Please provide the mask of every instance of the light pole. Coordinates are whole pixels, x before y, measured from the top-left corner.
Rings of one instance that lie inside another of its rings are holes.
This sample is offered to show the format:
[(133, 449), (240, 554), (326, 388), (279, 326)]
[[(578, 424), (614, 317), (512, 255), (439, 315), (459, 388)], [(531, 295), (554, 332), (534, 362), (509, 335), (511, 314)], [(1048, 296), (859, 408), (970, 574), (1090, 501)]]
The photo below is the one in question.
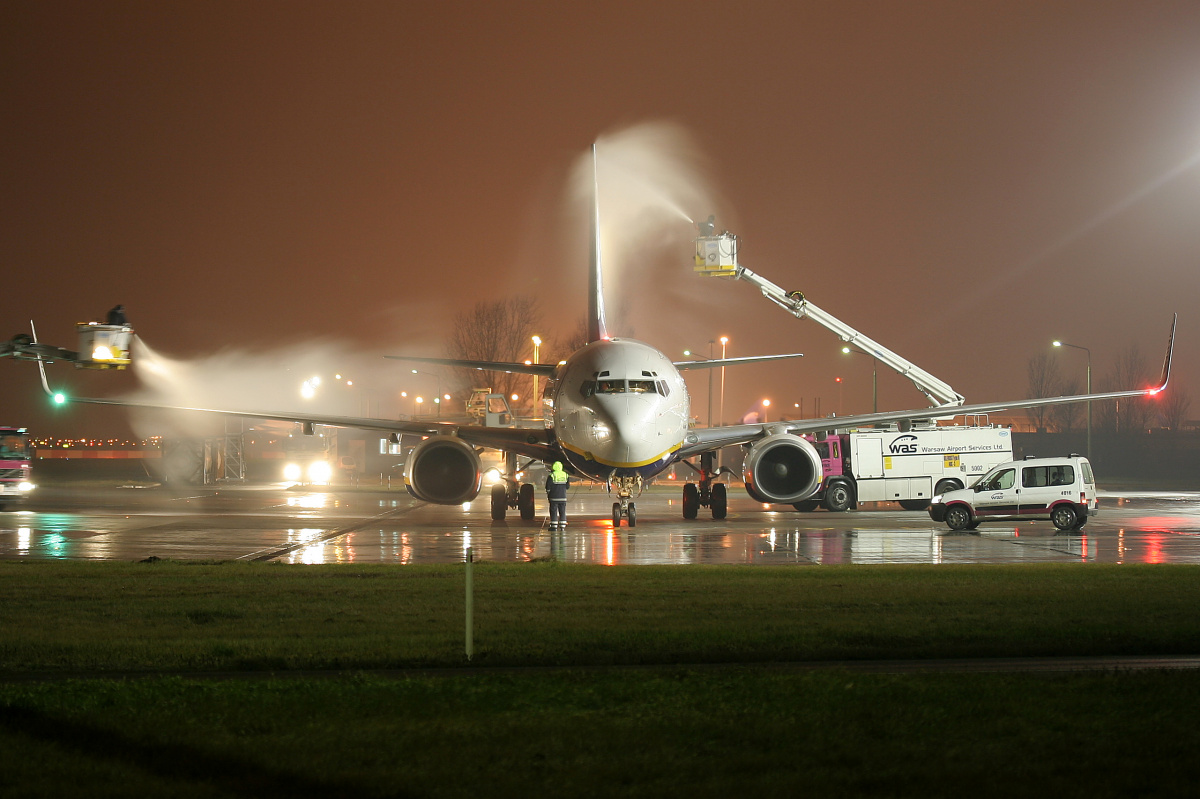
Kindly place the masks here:
[(764, 398), (761, 402), (763, 411), (762, 412), (762, 423), (766, 424), (768, 420), (768, 410), (771, 404), (771, 400), (768, 398)]
[[(539, 388), (539, 376), (535, 373), (533, 376), (533, 390), (532, 394), (533, 412), (534, 418), (541, 419), (542, 417)], [(542, 339), (537, 335), (533, 335), (531, 339), (534, 347), (533, 352), (533, 365), (539, 364), (539, 355)]]
[[(1089, 348), (1057, 340), (1053, 342), (1053, 346), (1058, 347), (1069, 347), (1082, 350), (1087, 354), (1086, 393), (1092, 394), (1091, 381), (1091, 354)], [(1087, 456), (1090, 462), (1092, 455), (1092, 404), (1089, 399), (1087, 402)]]
[[(873, 398), (872, 413), (878, 413), (877, 396), (877, 360), (876, 356), (872, 354), (873, 366), (872, 372), (873, 380)], [(854, 350), (847, 346), (844, 346), (841, 351), (846, 354), (862, 354), (866, 355), (869, 354), (858, 350)]]
[[(708, 373), (708, 395), (707, 400), (708, 404), (707, 411), (707, 427), (712, 428), (712, 410), (713, 388), (713, 381), (712, 368), (706, 369)], [(708, 342), (709, 352), (707, 359), (700, 359), (690, 350), (684, 350), (683, 354), (696, 360), (706, 360), (711, 361), (713, 358), (713, 348), (715, 341), (711, 340)]]
[[(721, 365), (720, 396), (718, 424), (723, 426), (724, 414), (724, 399), (725, 377), (725, 366)], [(729, 341), (729, 337), (723, 336), (718, 339), (722, 347), (721, 354), (722, 361), (726, 360), (727, 345)]]
[(432, 401), (437, 405), (437, 414), (440, 418), (443, 397), (443, 393), (441, 389), (442, 385), (442, 379), (440, 375), (422, 371), (415, 369), (410, 370), (414, 374), (422, 374), (427, 376), (434, 377), (437, 384), (437, 394)]

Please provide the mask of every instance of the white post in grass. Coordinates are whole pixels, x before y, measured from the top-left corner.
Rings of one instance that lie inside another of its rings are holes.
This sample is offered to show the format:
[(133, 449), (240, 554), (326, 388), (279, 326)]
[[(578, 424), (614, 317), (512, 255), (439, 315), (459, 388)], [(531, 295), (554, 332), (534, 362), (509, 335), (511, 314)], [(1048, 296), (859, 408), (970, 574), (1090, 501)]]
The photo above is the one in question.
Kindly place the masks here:
[(465, 653), (468, 661), (472, 660), (473, 652), (473, 577), (472, 573), (473, 555), (473, 547), (467, 547), (466, 552), (465, 607)]

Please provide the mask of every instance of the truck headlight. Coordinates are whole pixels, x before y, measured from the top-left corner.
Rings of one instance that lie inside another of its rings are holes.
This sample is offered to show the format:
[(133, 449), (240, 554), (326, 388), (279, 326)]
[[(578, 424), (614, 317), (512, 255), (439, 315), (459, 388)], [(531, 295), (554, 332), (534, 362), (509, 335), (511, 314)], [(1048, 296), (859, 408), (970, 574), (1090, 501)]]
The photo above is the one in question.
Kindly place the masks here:
[(298, 481), (301, 476), (301, 469), (298, 463), (288, 463), (283, 470), (283, 476), (286, 481)]
[(30, 482), (26, 481), (22, 481), (17, 484), (18, 491), (23, 492), (27, 492), (32, 491), (36, 486)]
[(328, 483), (331, 477), (332, 471), (330, 464), (326, 461), (315, 461), (308, 467), (308, 477), (311, 482), (316, 483)]

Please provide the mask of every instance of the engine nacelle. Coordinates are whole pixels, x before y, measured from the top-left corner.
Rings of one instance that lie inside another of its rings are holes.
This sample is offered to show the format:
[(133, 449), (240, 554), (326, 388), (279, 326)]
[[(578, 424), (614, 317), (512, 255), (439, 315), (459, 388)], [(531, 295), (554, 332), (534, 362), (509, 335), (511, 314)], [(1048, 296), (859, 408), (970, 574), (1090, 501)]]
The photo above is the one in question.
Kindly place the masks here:
[(801, 501), (813, 495), (819, 487), (823, 473), (821, 458), (811, 443), (800, 437), (785, 433), (779, 433), (768, 437), (754, 444), (745, 458), (744, 476), (747, 492), (754, 498), (773, 503), (789, 504)]
[(406, 459), (404, 477), (407, 488), (412, 495), (423, 501), (440, 504), (459, 504), (473, 500), (479, 494), (482, 478), (481, 461), (474, 448), (457, 436), (431, 436), (414, 447)]

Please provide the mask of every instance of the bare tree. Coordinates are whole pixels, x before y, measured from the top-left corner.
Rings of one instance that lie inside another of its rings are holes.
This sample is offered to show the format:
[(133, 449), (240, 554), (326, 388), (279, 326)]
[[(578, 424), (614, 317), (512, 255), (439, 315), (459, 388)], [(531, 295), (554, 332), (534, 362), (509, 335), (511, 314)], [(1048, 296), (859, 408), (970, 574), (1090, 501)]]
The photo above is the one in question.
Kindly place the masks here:
[[(448, 357), (460, 359), (507, 362), (522, 362), (531, 358), (533, 345), (531, 339), (541, 324), (541, 312), (536, 298), (525, 294), (494, 301), (481, 301), (468, 311), (460, 312), (455, 318), (452, 333), (447, 345)], [(532, 406), (532, 377), (526, 374), (468, 369), (455, 370), (458, 382), (472, 388), (489, 388), (506, 396), (519, 395), (521, 406)]]
[(1187, 413), (1190, 406), (1190, 397), (1185, 389), (1180, 386), (1178, 382), (1174, 382), (1154, 400), (1161, 424), (1172, 431), (1179, 432), (1187, 420)]
[[(1028, 376), (1028, 398), (1034, 399), (1058, 396), (1061, 381), (1057, 362), (1050, 354), (1042, 352), (1027, 362)], [(1027, 409), (1027, 415), (1034, 424), (1037, 432), (1046, 432), (1049, 406), (1039, 406)]]
[[(589, 343), (588, 322), (586, 318), (581, 318), (575, 329), (567, 335), (555, 337), (548, 351), (555, 362), (566, 358)], [(551, 362), (551, 358), (546, 358), (546, 362)]]
[[(1078, 427), (1083, 427), (1086, 411), (1086, 403), (1063, 403), (1050, 407), (1049, 419), (1055, 430), (1059, 432), (1071, 432)], [(1061, 395), (1073, 395), (1081, 393), (1078, 377), (1061, 383), (1057, 389)]]
[[(1099, 404), (1100, 428), (1120, 433), (1143, 431), (1148, 429), (1154, 409), (1146, 397), (1132, 397)], [(1149, 367), (1136, 342), (1118, 355), (1103, 390), (1126, 390), (1144, 387), (1149, 383)]]

